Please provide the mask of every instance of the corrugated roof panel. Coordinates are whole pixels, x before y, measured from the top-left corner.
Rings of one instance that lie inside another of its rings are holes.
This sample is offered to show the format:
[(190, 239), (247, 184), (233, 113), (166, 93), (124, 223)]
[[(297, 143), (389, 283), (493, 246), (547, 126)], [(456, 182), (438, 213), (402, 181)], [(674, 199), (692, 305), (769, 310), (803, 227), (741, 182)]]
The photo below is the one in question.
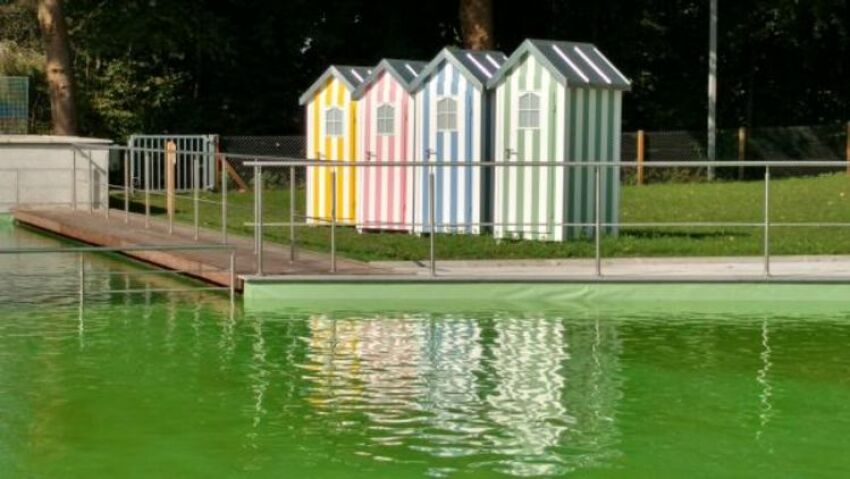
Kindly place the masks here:
[(468, 80), (479, 88), (485, 89), (488, 81), (495, 75), (499, 68), (508, 58), (502, 52), (494, 51), (487, 51), (465, 50), (451, 47), (447, 47), (442, 50), (424, 69), (413, 84), (413, 89), (418, 90), (430, 77), (436, 73), (444, 62), (452, 62)]
[(586, 43), (529, 39), (525, 41), (509, 59), (489, 83), (491, 87), (512, 69), (521, 59), (525, 54), (532, 54), (568, 85), (579, 86), (589, 86), (627, 90), (631, 87), (630, 81), (593, 45)]
[(324, 84), (331, 76), (336, 77), (344, 83), (352, 93), (367, 79), (371, 71), (369, 67), (344, 65), (331, 65), (299, 98), (299, 103), (303, 105), (307, 103), (312, 97)]
[(452, 52), (457, 60), (467, 69), (470, 74), (474, 75), (480, 83), (485, 84), (489, 81), (501, 65), (505, 61), (506, 57), (503, 53), (495, 51), (455, 50), (454, 50)]
[(397, 77), (405, 88), (408, 90), (413, 82), (426, 65), (426, 62), (398, 59), (386, 59), (381, 62), (393, 70)]

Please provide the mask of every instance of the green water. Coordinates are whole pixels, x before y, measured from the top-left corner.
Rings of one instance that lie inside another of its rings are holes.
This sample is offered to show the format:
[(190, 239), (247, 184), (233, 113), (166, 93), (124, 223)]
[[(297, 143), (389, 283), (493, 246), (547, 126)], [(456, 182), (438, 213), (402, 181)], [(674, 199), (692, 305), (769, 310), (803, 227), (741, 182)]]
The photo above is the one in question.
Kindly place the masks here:
[[(117, 260), (89, 255), (86, 304), (80, 309), (75, 257), (0, 257), (0, 478), (184, 477), (367, 478), (540, 476), (603, 477), (848, 477), (850, 469), (850, 317), (844, 314), (735, 316), (677, 312), (647, 314), (459, 312), (451, 314), (399, 313), (231, 314), (226, 296), (210, 293), (112, 293), (123, 289), (188, 287), (166, 275), (141, 275), (145, 270)], [(57, 242), (9, 227), (0, 229), (0, 245), (52, 246)]]

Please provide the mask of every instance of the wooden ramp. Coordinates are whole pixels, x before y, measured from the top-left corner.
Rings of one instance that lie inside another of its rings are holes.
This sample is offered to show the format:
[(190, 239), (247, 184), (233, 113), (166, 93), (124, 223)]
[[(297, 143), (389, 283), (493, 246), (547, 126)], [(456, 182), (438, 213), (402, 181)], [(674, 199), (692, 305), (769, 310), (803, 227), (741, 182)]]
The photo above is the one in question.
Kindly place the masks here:
[[(201, 228), (196, 242), (193, 227), (175, 223), (170, 235), (166, 221), (152, 219), (146, 229), (143, 215), (131, 213), (127, 223), (123, 211), (112, 210), (108, 219), (104, 211), (96, 211), (93, 215), (86, 211), (17, 209), (13, 211), (13, 217), (19, 223), (91, 245), (111, 247), (128, 247), (172, 245), (185, 245), (189, 246), (221, 244), (221, 232)], [(230, 286), (230, 252), (223, 250), (197, 250), (146, 251), (129, 251), (125, 255), (165, 268), (183, 272), (188, 275), (217, 285)], [(331, 255), (298, 249), (295, 261), (291, 262), (288, 246), (270, 243), (266, 240), (263, 251), (263, 264), (265, 273), (273, 275), (330, 275)], [(236, 275), (257, 273), (257, 258), (254, 252), (254, 238), (228, 235), (228, 244), (236, 248)], [(344, 259), (337, 257), (337, 275), (381, 275), (392, 274), (388, 270), (372, 267), (365, 263)], [(242, 281), (237, 279), (237, 289), (242, 290)]]

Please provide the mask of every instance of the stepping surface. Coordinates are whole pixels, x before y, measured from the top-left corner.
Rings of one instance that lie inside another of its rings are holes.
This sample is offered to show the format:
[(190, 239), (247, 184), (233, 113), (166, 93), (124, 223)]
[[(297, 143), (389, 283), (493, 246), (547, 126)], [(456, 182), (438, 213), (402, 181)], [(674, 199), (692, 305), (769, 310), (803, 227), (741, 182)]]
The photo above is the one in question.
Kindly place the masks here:
[[(127, 222), (123, 211), (112, 210), (108, 218), (104, 211), (95, 211), (93, 215), (86, 211), (74, 211), (66, 209), (42, 210), (17, 209), (13, 211), (13, 218), (20, 223), (92, 245), (110, 247), (181, 245), (220, 245), (222, 237), (219, 231), (201, 228), (196, 242), (193, 227), (175, 223), (173, 233), (169, 235), (167, 221), (151, 219), (149, 227), (145, 227), (144, 215), (131, 213)], [(230, 286), (230, 252), (226, 250), (173, 250), (169, 251), (132, 251), (124, 254), (158, 266), (183, 272), (189, 275), (217, 285)], [(328, 254), (297, 249), (295, 262), (290, 262), (290, 248), (265, 241), (263, 252), (264, 273), (279, 275), (330, 275), (331, 260)], [(236, 247), (236, 275), (257, 273), (257, 263), (253, 238), (229, 234), (227, 244)], [(337, 272), (342, 275), (382, 275), (391, 274), (390, 270), (337, 257)], [(236, 289), (242, 290), (242, 281), (237, 279)]]

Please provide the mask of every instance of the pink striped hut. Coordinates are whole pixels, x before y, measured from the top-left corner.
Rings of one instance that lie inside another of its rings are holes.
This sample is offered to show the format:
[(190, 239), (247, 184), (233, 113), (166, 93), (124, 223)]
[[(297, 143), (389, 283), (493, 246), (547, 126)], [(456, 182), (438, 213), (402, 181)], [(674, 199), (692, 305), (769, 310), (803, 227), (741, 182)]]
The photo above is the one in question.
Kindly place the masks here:
[(414, 160), (414, 100), (411, 87), (414, 81), (425, 66), (426, 62), (392, 59), (384, 59), (378, 64), (369, 77), (354, 93), (354, 97), (361, 105), (361, 123), (360, 160), (369, 163), (392, 163), (400, 166), (378, 167), (364, 167), (358, 176), (358, 203), (357, 226), (359, 231), (378, 230), (412, 231), (414, 188), (413, 168), (404, 164)]

